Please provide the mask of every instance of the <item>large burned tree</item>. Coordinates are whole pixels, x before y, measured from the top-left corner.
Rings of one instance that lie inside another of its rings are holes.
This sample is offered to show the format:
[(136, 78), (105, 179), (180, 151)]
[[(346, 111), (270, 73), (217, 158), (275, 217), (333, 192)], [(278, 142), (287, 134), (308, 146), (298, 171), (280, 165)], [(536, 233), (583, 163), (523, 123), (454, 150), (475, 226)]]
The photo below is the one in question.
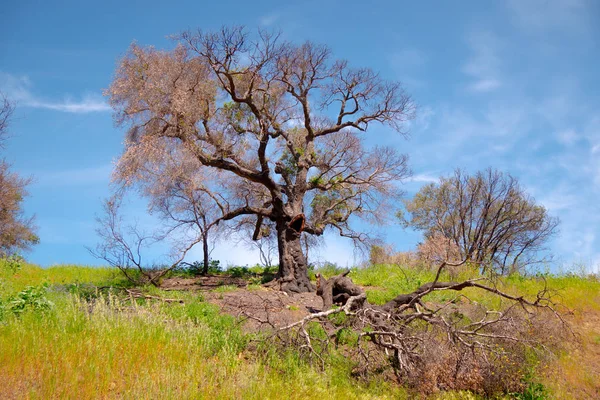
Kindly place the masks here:
[(407, 158), (391, 148), (383, 147), (368, 149), (363, 146), (363, 135), (373, 123), (385, 124), (402, 133), (404, 122), (413, 116), (414, 106), (399, 83), (386, 81), (369, 69), (353, 69), (344, 61), (332, 59), (328, 48), (310, 43), (298, 45), (282, 41), (278, 36), (260, 32), (254, 40), (241, 28), (223, 29), (216, 33), (183, 33), (175, 50), (163, 51), (133, 45), (121, 62), (108, 93), (119, 124), (129, 126), (125, 151), (118, 166), (118, 176), (124, 183), (135, 184), (144, 176), (139, 170), (161, 171), (164, 152), (174, 153), (188, 164), (194, 162), (198, 173), (219, 178), (205, 184), (221, 205), (221, 221), (251, 217), (255, 220), (254, 239), (258, 239), (263, 231), (261, 223), (269, 221), (275, 226), (279, 252), (279, 270), (276, 281), (284, 291), (299, 292), (314, 290), (307, 276), (307, 263), (301, 247), (300, 234), (321, 235), (329, 228), (358, 241), (362, 237), (348, 225), (352, 216), (378, 219), (386, 209), (386, 201), (397, 195), (396, 183), (408, 175)]

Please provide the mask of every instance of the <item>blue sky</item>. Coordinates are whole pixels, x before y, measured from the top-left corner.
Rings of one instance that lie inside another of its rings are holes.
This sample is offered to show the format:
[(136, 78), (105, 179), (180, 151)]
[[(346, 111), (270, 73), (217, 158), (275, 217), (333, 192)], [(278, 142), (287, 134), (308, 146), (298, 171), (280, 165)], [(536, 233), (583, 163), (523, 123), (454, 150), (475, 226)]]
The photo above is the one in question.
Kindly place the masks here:
[[(380, 1), (366, 7), (364, 1), (204, 2), (100, 1), (7, 1), (0, 10), (0, 89), (17, 104), (6, 155), (16, 172), (34, 177), (25, 206), (27, 214), (36, 214), (41, 242), (26, 258), (38, 264), (75, 263), (100, 264), (84, 248), (96, 244), (94, 216), (99, 213), (102, 199), (108, 195), (111, 169), (122, 149), (123, 131), (114, 127), (102, 90), (110, 84), (117, 62), (132, 41), (161, 48), (174, 46), (167, 36), (192, 28), (216, 29), (223, 25), (242, 24), (250, 28), (281, 29), (286, 39), (298, 42), (309, 40), (329, 45), (337, 58), (348, 59), (353, 66), (369, 66), (387, 78), (402, 81), (419, 106), (418, 118), (411, 123), (409, 141), (380, 126), (370, 131), (369, 143), (393, 144), (409, 155), (414, 178), (403, 187), (410, 196), (422, 185), (461, 167), (471, 172), (491, 166), (514, 174), (534, 197), (562, 221), (559, 234), (550, 246), (562, 264), (584, 263), (594, 272), (600, 269), (600, 27), (600, 2), (589, 0), (533, 0), (437, 2)], [(330, 235), (320, 257), (345, 265), (354, 263), (352, 245)], [(226, 263), (254, 264), (256, 256), (243, 246), (221, 243), (212, 255)], [(413, 248), (419, 240), (419, 234), (405, 231), (393, 222), (382, 233), (401, 250)], [(134, 201), (129, 207), (130, 214), (143, 219), (143, 206)]]

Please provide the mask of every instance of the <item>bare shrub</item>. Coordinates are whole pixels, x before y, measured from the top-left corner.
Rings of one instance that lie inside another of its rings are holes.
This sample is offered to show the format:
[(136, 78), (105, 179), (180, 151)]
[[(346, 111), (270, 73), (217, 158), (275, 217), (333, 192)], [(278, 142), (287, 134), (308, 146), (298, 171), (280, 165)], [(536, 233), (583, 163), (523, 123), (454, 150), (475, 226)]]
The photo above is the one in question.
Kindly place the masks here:
[[(546, 360), (569, 336), (570, 331), (558, 312), (553, 300), (554, 292), (546, 287), (530, 298), (511, 294), (502, 290), (498, 281), (480, 277), (456, 282), (443, 282), (438, 280), (447, 263), (443, 263), (438, 267), (434, 281), (421, 286), (412, 292), (399, 295), (381, 306), (368, 303), (365, 292), (347, 277), (349, 271), (327, 279), (318, 275), (318, 293), (323, 299), (323, 310), (309, 315), (298, 321), (281, 327), (271, 324), (274, 334), (284, 346), (296, 346), (326, 369), (326, 356), (334, 346), (356, 362), (354, 373), (361, 378), (373, 374), (392, 374), (398, 382), (410, 386), (417, 394), (428, 395), (445, 390), (467, 390), (487, 396), (493, 396), (504, 393), (523, 392), (528, 375), (538, 362)], [(497, 296), (504, 306), (495, 309), (485, 306), (485, 302), (472, 301), (463, 290), (468, 288)], [(340, 308), (328, 308), (337, 303)], [(270, 323), (268, 316), (264, 323)], [(436, 292), (437, 297), (429, 296)]]
[[(432, 269), (441, 263), (447, 260), (451, 263), (456, 264), (461, 260), (460, 250), (454, 241), (438, 232), (435, 232), (433, 235), (426, 237), (424, 241), (417, 246), (417, 256), (428, 268)], [(453, 279), (458, 275), (460, 267), (449, 267), (447, 270)]]
[(402, 252), (398, 252), (393, 249), (393, 246), (386, 244), (381, 245), (372, 245), (369, 254), (369, 262), (371, 265), (382, 264), (392, 264), (413, 267), (417, 267), (419, 260), (417, 254), (411, 251)]
[(557, 231), (558, 219), (549, 215), (545, 207), (536, 204), (535, 200), (524, 191), (515, 177), (490, 168), (471, 175), (457, 169), (452, 177), (440, 178), (439, 184), (430, 184), (423, 186), (413, 199), (405, 201), (406, 213), (398, 214), (404, 225), (424, 232), (426, 237), (436, 240), (436, 233), (439, 237), (451, 239), (460, 253), (460, 257), (489, 271), (504, 274), (521, 271), (527, 267), (547, 261), (548, 257), (545, 246), (548, 241)]

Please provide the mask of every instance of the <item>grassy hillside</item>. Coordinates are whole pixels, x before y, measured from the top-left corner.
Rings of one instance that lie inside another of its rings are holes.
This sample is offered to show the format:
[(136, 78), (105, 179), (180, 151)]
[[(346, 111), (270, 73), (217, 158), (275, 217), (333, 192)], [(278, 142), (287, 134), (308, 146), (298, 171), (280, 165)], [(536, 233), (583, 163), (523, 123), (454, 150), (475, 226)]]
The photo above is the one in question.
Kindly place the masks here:
[[(367, 382), (353, 378), (351, 372), (353, 364), (337, 355), (331, 367), (323, 371), (305, 361), (293, 349), (276, 351), (266, 343), (254, 340), (255, 336), (244, 332), (234, 317), (221, 314), (216, 306), (204, 300), (201, 294), (145, 288), (152, 294), (184, 300), (184, 304), (139, 299), (133, 302), (116, 289), (128, 285), (114, 269), (73, 266), (59, 266), (45, 269), (25, 264), (18, 270), (0, 262), (0, 398), (174, 398), (246, 398), (250, 399), (309, 398), (412, 398), (408, 391), (381, 376)], [(593, 373), (600, 344), (600, 325), (583, 326), (581, 321), (600, 321), (600, 284), (597, 280), (572, 276), (557, 277), (547, 276), (545, 281), (558, 290), (563, 304), (575, 312), (567, 317), (581, 327), (582, 345), (560, 354), (554, 364), (537, 370), (531, 380), (544, 388), (534, 393), (563, 398), (577, 389), (583, 397), (598, 389)], [(381, 303), (400, 293), (409, 291), (430, 280), (431, 274), (385, 265), (353, 271), (353, 279), (359, 284), (369, 286), (368, 297), (374, 303)], [(533, 295), (543, 284), (542, 279), (514, 277), (506, 281), (506, 291)], [(435, 398), (476, 398), (468, 393), (440, 393)], [(474, 299), (492, 304), (498, 300), (491, 296), (472, 293)]]

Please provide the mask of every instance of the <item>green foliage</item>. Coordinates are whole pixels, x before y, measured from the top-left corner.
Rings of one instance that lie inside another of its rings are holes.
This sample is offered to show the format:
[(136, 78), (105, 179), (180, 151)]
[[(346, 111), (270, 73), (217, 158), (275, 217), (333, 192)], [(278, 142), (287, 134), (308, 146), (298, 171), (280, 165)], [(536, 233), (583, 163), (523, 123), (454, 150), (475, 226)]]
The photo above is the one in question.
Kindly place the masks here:
[(335, 263), (328, 262), (324, 262), (324, 263), (314, 270), (319, 273), (326, 278), (328, 278), (332, 276), (337, 275), (346, 271), (346, 268), (341, 267), (339, 266)]
[(324, 184), (325, 182), (325, 181), (322, 176), (318, 175), (317, 175), (315, 176), (314, 176), (309, 179), (309, 183), (313, 186), (319, 186)]
[(339, 345), (345, 345), (354, 346), (358, 343), (359, 335), (357, 332), (352, 329), (348, 328), (340, 328), (335, 332), (336, 344)]
[(307, 325), (306, 329), (310, 336), (317, 339), (323, 340), (327, 339), (328, 335), (322, 325), (317, 322), (313, 321), (312, 321), (307, 324)]
[(531, 382), (525, 389), (522, 393), (512, 393), (511, 395), (513, 399), (520, 400), (545, 400), (550, 398), (550, 394), (543, 384), (539, 383), (535, 383)]
[[(194, 292), (165, 291), (151, 286), (138, 289), (156, 296), (183, 299), (184, 304), (146, 300), (133, 304), (123, 290), (97, 290), (96, 285), (117, 286), (124, 281), (110, 269), (68, 266), (43, 269), (24, 263), (16, 275), (2, 264), (0, 270), (7, 291), (0, 291), (0, 311), (5, 317), (0, 326), (0, 372), (12, 391), (24, 384), (31, 390), (20, 397), (56, 398), (129, 396), (139, 398), (279, 398), (287, 396), (306, 398), (330, 396), (336, 398), (412, 398), (400, 385), (384, 376), (370, 376), (365, 381), (353, 379), (353, 363), (344, 357), (343, 346), (355, 346), (357, 333), (346, 327), (346, 316), (342, 314), (329, 319), (337, 328), (334, 333), (338, 350), (332, 348), (326, 357), (327, 369), (321, 372), (296, 350), (277, 348), (272, 341), (256, 342), (260, 336), (243, 332), (239, 319), (221, 312), (217, 306), (207, 303)], [(532, 295), (547, 282), (549, 286), (560, 288), (561, 300), (573, 305), (591, 306), (600, 291), (600, 283), (591, 277), (545, 275), (537, 277), (511, 276), (502, 283), (504, 290)], [(431, 280), (431, 272), (389, 265), (378, 265), (366, 268), (354, 268), (350, 275), (358, 284), (373, 287), (367, 289), (370, 296), (376, 293), (388, 299)], [(525, 391), (507, 395), (519, 399), (543, 399), (551, 395), (548, 384), (532, 368), (525, 379)], [(442, 392), (436, 399), (481, 398), (467, 392)], [(328, 334), (316, 323), (307, 327), (312, 334), (323, 339)], [(23, 305), (17, 317), (6, 307), (15, 298)], [(490, 302), (487, 296), (473, 291), (469, 296), (480, 304)], [(264, 273), (267, 269), (257, 266), (244, 268), (255, 274)], [(49, 314), (42, 297), (55, 304)], [(328, 272), (334, 275), (338, 272), (333, 265)], [(81, 383), (76, 386), (71, 384), (73, 378)]]
[(347, 321), (348, 320), (348, 316), (344, 313), (335, 313), (337, 314), (332, 314), (328, 316), (329, 321), (336, 326), (340, 326), (344, 325)]
[(22, 267), (23, 262), (24, 264), (24, 260), (20, 255), (16, 254), (12, 254), (4, 259), (4, 262), (1, 263), (2, 268), (6, 269), (9, 273), (16, 274)]
[(17, 294), (8, 298), (3, 306), (4, 310), (4, 313), (12, 313), (15, 315), (19, 315), (28, 310), (36, 312), (48, 312), (55, 304), (46, 298), (48, 285), (44, 284), (39, 286), (28, 286)]
[(287, 150), (283, 152), (283, 153), (279, 161), (281, 166), (283, 167), (281, 173), (291, 176), (295, 176), (298, 170), (297, 162), (296, 160), (296, 156), (292, 154)]
[[(149, 300), (132, 305), (128, 296), (116, 290), (92, 292), (94, 281), (112, 285), (121, 282), (118, 273), (114, 281), (108, 270), (83, 268), (78, 272), (74, 266), (42, 269), (25, 264), (18, 277), (10, 276), (11, 287), (42, 281), (55, 282), (48, 294), (55, 304), (52, 313), (45, 313), (42, 319), (33, 312), (23, 312), (19, 318), (7, 318), (0, 326), (0, 373), (5, 383), (5, 392), (0, 387), (0, 397), (9, 392), (17, 397), (62, 398), (128, 397), (135, 398), (239, 398), (258, 399), (287, 397), (308, 398), (331, 396), (335, 398), (407, 398), (402, 388), (392, 383), (375, 378), (367, 382), (358, 382), (351, 377), (351, 362), (340, 356), (332, 360), (326, 372), (314, 367), (294, 349), (284, 349), (273, 346), (272, 341), (260, 342), (253, 341), (254, 336), (243, 332), (237, 319), (221, 312), (217, 306), (205, 302), (193, 292), (163, 291), (152, 286), (138, 288), (146, 293), (156, 296), (185, 299), (185, 304), (160, 302)], [(340, 332), (340, 341), (346, 342), (346, 334)]]
[(235, 291), (237, 288), (237, 286), (233, 285), (221, 285), (213, 290), (214, 292), (219, 293), (225, 293)]
[(228, 269), (228, 271), (232, 277), (241, 278), (247, 277), (253, 275), (253, 273), (248, 267), (244, 266), (240, 267), (241, 266), (236, 266)]
[[(202, 274), (204, 267), (204, 263), (200, 261), (195, 261), (186, 268), (188, 273), (193, 276), (197, 276)], [(223, 270), (220, 264), (220, 261), (211, 259), (209, 262), (208, 274), (217, 274), (223, 272)]]

